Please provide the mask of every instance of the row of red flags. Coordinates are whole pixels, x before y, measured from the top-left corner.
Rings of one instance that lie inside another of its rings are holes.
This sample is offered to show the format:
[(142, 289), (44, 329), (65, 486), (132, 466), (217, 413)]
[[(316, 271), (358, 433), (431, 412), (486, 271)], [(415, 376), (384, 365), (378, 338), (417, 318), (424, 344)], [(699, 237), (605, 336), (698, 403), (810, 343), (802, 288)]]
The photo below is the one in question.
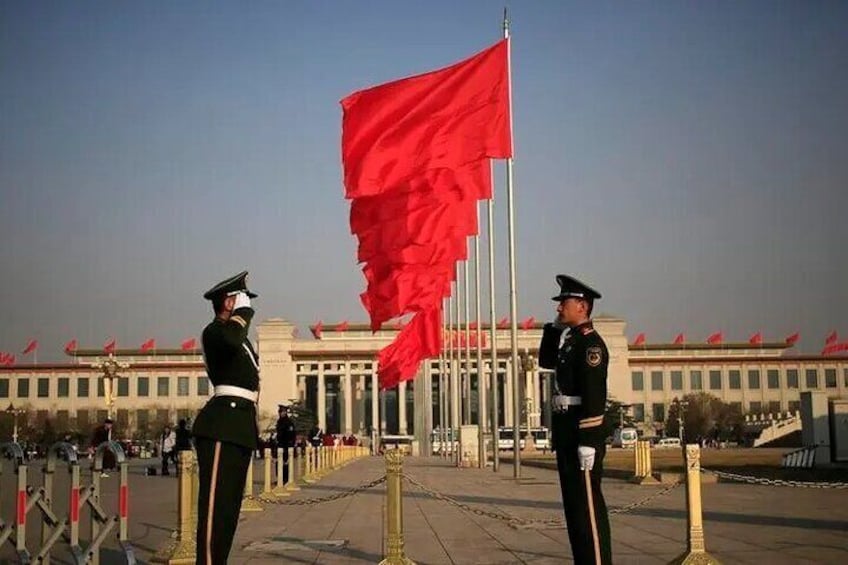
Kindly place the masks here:
[[(832, 331), (825, 339), (825, 346), (821, 353), (825, 355), (848, 350), (848, 342), (838, 342), (838, 335), (836, 331)], [(721, 344), (724, 340), (723, 332), (719, 331), (712, 334), (706, 340), (706, 344)], [(749, 337), (748, 343), (758, 345), (763, 343), (763, 339), (762, 332), (756, 332)], [(794, 345), (800, 339), (800, 333), (796, 332), (786, 337), (784, 341), (788, 345)], [(637, 346), (646, 344), (646, 333), (639, 333), (634, 340), (632, 345)], [(684, 333), (679, 333), (675, 338), (673, 343), (678, 345), (687, 342)]]
[[(197, 345), (197, 338), (190, 338), (181, 342), (180, 350), (189, 351), (196, 349)], [(39, 342), (35, 339), (31, 339), (22, 351), (22, 355), (25, 355), (36, 352), (39, 346)], [(110, 338), (104, 343), (103, 350), (106, 353), (114, 353), (117, 349), (117, 342), (116, 338)], [(150, 351), (156, 349), (156, 342), (154, 338), (149, 338), (142, 343), (139, 348), (143, 352)], [(0, 365), (14, 364), (15, 357), (12, 353), (0, 352)], [(78, 348), (78, 339), (72, 339), (63, 346), (66, 353), (74, 353)]]
[[(317, 340), (321, 337), (325, 329), (331, 329), (336, 332), (342, 332), (346, 331), (351, 327), (347, 320), (331, 326), (324, 326), (323, 322), (319, 320), (316, 324), (308, 327), (313, 335)], [(519, 329), (528, 330), (534, 328), (537, 322), (534, 317), (530, 317), (518, 323)], [(498, 321), (496, 325), (497, 329), (509, 329), (509, 319), (505, 317)], [(401, 330), (405, 325), (399, 321), (391, 325), (395, 329)], [(477, 330), (477, 322), (473, 321), (468, 324), (469, 330)]]
[(492, 196), (491, 160), (512, 157), (512, 145), (509, 94), (508, 40), (503, 40), (489, 48), (452, 66), (359, 91), (343, 99), (342, 145), (345, 197), (351, 201), (350, 226), (358, 241), (357, 254), (367, 286), (359, 298), (369, 315), (371, 331), (379, 331), (386, 322), (409, 316), (392, 343), (378, 353), (378, 376), (381, 389), (415, 377), (422, 360), (437, 356), (444, 346), (442, 331), (443, 300), (450, 295), (458, 261), (467, 259), (468, 238), (478, 233), (477, 203)]

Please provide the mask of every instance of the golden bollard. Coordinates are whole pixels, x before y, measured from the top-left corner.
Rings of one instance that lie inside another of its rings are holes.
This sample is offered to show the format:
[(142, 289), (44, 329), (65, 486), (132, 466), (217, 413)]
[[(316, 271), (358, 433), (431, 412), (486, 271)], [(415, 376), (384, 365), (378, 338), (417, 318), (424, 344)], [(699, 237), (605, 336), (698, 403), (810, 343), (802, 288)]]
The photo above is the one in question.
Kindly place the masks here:
[(635, 449), (635, 466), (634, 475), (631, 479), (631, 482), (644, 485), (648, 484), (650, 485), (659, 484), (659, 481), (653, 477), (652, 470), (650, 441), (644, 440), (638, 440)]
[[(259, 497), (262, 500), (272, 500), (277, 496), (289, 496), (284, 490), (280, 493), (272, 487), (272, 468), (273, 460), (271, 448), (264, 448), (263, 453), (264, 461), (263, 490)], [(282, 484), (282, 479), (279, 479), (278, 483)]]
[(390, 450), (385, 453), (386, 471), (386, 490), (387, 494), (386, 509), (387, 539), (387, 555), (380, 563), (380, 565), (415, 565), (414, 562), (404, 556), (403, 523), (402, 492), (402, 470), (403, 456), (400, 450)]
[(251, 453), (250, 460), (247, 472), (245, 483), (243, 500), (242, 501), (241, 512), (255, 512), (265, 510), (253, 496), (253, 453)]
[(285, 471), (284, 450), (283, 448), (277, 448), (277, 486), (271, 490), (272, 494), (277, 497), (283, 497), (290, 496), (290, 490), (288, 487), (292, 480), (292, 476), (293, 466), (290, 459), (288, 464), (289, 470), (288, 482), (284, 480)]
[(306, 448), (305, 461), (305, 472), (302, 478), (303, 482), (307, 483), (311, 483), (315, 482), (314, 474), (315, 460), (314, 461), (315, 453), (315, 448), (311, 445)]
[(182, 564), (193, 564), (196, 560), (197, 495), (198, 475), (194, 451), (187, 450), (179, 452), (178, 513), (178, 528), (166, 542), (151, 559), (152, 562), (171, 565)]
[(298, 448), (293, 448), (289, 456), (288, 465), (289, 469), (288, 480), (285, 484), (285, 488), (288, 493), (301, 490), (297, 483), (300, 478), (301, 473), (300, 466), (300, 462), (303, 457), (298, 455)]
[(671, 565), (685, 564), (692, 565), (717, 565), (721, 563), (706, 552), (702, 516), (700, 464), (700, 447), (696, 444), (687, 444), (685, 448), (686, 482), (688, 526), (687, 550), (671, 562)]

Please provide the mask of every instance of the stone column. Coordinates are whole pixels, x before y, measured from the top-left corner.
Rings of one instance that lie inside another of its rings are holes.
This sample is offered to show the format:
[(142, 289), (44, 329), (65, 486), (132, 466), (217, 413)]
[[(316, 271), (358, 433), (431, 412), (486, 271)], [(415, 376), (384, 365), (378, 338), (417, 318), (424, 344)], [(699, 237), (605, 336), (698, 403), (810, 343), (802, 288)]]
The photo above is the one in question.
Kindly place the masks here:
[(346, 436), (353, 432), (353, 392), (354, 388), (352, 382), (352, 377), (350, 367), (350, 362), (344, 363), (345, 369), (345, 373), (342, 378), (343, 405), (344, 415), (343, 432)]
[(375, 433), (379, 433), (380, 428), (379, 423), (380, 423), (379, 396), (379, 389), (378, 378), (376, 370), (376, 362), (371, 378), (371, 404), (372, 408), (371, 425), (372, 429)]
[(407, 385), (406, 381), (401, 381), (398, 386), (398, 425), (399, 435), (405, 435), (407, 431), (406, 396), (406, 391)]
[(324, 362), (319, 361), (318, 367), (317, 384), (317, 416), (319, 429), (326, 431), (326, 389), (324, 371)]

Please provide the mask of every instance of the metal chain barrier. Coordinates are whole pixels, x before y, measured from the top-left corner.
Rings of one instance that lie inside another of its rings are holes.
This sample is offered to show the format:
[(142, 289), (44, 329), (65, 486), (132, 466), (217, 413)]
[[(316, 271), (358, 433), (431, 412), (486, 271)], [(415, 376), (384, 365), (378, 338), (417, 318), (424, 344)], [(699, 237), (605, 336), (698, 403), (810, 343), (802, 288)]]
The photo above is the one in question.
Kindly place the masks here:
[(769, 486), (778, 486), (802, 488), (823, 489), (848, 489), (848, 483), (842, 482), (824, 482), (802, 481), (764, 478), (702, 468), (702, 473), (715, 475), (719, 478), (735, 482), (750, 484)]
[[(506, 523), (511, 527), (515, 529), (545, 528), (550, 529), (565, 528), (565, 523), (563, 518), (529, 519), (517, 517), (509, 514), (470, 506), (430, 488), (405, 473), (403, 477), (412, 485), (431, 497), (448, 503), (469, 513), (498, 520)], [(610, 510), (609, 515), (623, 514), (645, 505), (650, 502), (670, 492), (683, 483), (679, 481), (628, 505)]]
[(353, 496), (359, 493), (382, 484), (386, 481), (386, 475), (382, 476), (367, 483), (362, 484), (346, 491), (323, 497), (304, 499), (280, 499), (262, 498), (251, 495), (244, 498), (249, 499), (260, 500), (264, 504), (270, 504), (286, 506), (309, 506), (334, 501)]

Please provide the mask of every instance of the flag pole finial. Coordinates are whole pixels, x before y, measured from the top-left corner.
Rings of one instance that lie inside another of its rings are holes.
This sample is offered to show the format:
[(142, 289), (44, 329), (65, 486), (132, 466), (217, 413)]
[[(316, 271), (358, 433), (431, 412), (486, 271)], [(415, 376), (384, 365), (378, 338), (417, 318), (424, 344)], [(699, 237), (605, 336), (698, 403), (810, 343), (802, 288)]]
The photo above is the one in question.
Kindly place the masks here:
[(509, 37), (509, 25), (508, 10), (505, 5), (503, 12), (503, 27), (504, 37), (507, 38)]

